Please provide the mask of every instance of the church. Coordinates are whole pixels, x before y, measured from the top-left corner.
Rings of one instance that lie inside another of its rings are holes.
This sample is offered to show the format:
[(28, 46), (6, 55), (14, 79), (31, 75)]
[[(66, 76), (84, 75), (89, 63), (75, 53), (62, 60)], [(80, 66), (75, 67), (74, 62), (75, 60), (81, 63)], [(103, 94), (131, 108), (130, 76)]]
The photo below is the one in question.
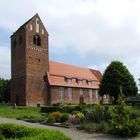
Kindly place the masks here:
[(34, 15), (34, 16), (21, 26), (11, 35), (11, 94), (10, 98), (11, 104), (15, 104), (19, 105), (30, 106), (51, 105), (57, 103), (79, 103), (80, 98), (82, 95), (83, 102), (93, 104), (98, 103), (100, 98), (98, 94), (98, 91), (102, 74), (97, 70), (87, 68), (83, 68), (76, 66), (71, 65), (58, 62), (50, 61), (49, 58), (49, 46), (48, 39), (49, 35), (42, 22), (38, 14)]

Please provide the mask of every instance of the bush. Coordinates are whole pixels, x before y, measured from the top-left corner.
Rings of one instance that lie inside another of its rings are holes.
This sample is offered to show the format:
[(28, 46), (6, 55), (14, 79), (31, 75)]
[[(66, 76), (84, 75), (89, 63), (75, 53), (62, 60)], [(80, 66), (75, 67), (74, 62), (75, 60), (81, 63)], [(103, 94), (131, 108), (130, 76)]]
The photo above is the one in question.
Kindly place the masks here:
[(73, 117), (71, 118), (67, 121), (75, 125), (76, 124), (80, 124), (80, 119), (78, 118)]
[(89, 111), (85, 114), (85, 118), (84, 121), (87, 122), (98, 122), (98, 123), (104, 120), (104, 114), (103, 107), (100, 105), (95, 105), (93, 110)]
[(57, 118), (61, 118), (63, 115), (63, 113), (59, 112), (53, 112), (50, 114)]
[(72, 114), (76, 114), (75, 115), (81, 111), (72, 111), (71, 115)]
[(89, 123), (82, 123), (81, 125), (81, 129), (83, 129), (88, 132), (91, 133), (95, 132), (96, 124), (93, 122)]
[(57, 122), (61, 122), (61, 118), (63, 115), (63, 113), (59, 112), (52, 112), (51, 115), (54, 116), (54, 117), (56, 121)]
[(36, 132), (32, 131), (35, 129), (32, 130), (23, 126), (16, 125), (12, 124), (1, 124), (0, 127), (0, 131), (2, 135), (6, 138), (20, 138), (26, 136), (26, 137), (30, 136), (34, 136), (38, 134), (39, 133), (41, 132), (38, 130), (34, 131)]
[(0, 134), (0, 140), (5, 140), (4, 136)]
[(93, 109), (86, 112), (85, 111), (85, 116), (84, 121), (87, 122), (91, 122), (100, 123), (102, 121), (110, 121), (111, 119), (111, 113), (108, 107), (107, 106), (103, 107), (100, 105), (95, 105)]
[(114, 111), (114, 116), (112, 122), (113, 127), (112, 132), (113, 133), (117, 135), (126, 137), (129, 136), (134, 136), (138, 135), (139, 131), (138, 119), (133, 118), (135, 119), (133, 119), (127, 107), (126, 108), (125, 97), (122, 92), (122, 88), (120, 88), (120, 91), (118, 103), (116, 107), (114, 108), (113, 113)]
[(66, 136), (62, 133), (59, 131), (48, 130), (44, 129), (32, 128), (28, 128), (24, 126), (17, 125), (11, 124), (1, 124), (0, 127), (1, 137), (5, 139), (5, 138), (11, 140), (21, 140), (19, 139), (24, 140), (46, 140), (44, 139), (49, 140), (71, 140), (70, 138)]
[(61, 122), (64, 122), (68, 120), (69, 118), (69, 114), (67, 113), (63, 113), (63, 116), (61, 118)]
[(80, 119), (81, 120), (85, 119), (84, 118), (84, 114), (82, 112), (78, 112), (76, 115), (76, 117)]
[(74, 111), (81, 111), (82, 110), (80, 106), (78, 105), (66, 105), (68, 106), (64, 106), (62, 110), (64, 111), (62, 112), (71, 113)]
[(58, 106), (47, 106), (45, 107), (41, 107), (41, 112), (45, 113), (49, 113), (54, 112), (61, 110), (62, 109)]
[(100, 105), (96, 105), (94, 110), (93, 113), (94, 118), (94, 122), (99, 122), (104, 120), (104, 114), (103, 107)]
[(56, 120), (55, 116), (54, 116), (51, 114), (49, 114), (47, 118), (44, 122), (50, 123), (51, 124), (56, 122)]
[(93, 122), (89, 122), (91, 123), (82, 123), (81, 125), (81, 129), (83, 129), (90, 133), (97, 132), (107, 132), (109, 129), (109, 124), (108, 124), (104, 122), (97, 123)]
[(105, 106), (104, 108), (103, 115), (103, 119), (104, 121), (108, 121), (108, 122), (112, 119), (110, 110), (109, 110), (108, 106)]
[(43, 121), (47, 118), (46, 115), (26, 115), (20, 118), (17, 119), (19, 119), (30, 122), (34, 123), (41, 122), (45, 122)]

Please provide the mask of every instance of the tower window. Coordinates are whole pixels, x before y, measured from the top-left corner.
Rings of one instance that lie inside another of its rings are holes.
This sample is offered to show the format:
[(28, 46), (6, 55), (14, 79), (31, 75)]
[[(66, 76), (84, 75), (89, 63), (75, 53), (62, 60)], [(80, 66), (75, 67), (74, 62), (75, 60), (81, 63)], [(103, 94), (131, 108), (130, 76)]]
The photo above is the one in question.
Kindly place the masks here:
[(30, 31), (34, 30), (33, 29), (32, 24), (30, 24)]
[(44, 29), (42, 29), (42, 35), (44, 35)]
[(41, 46), (41, 39), (39, 35), (35, 35), (33, 38), (33, 43), (36, 45)]
[(37, 17), (36, 22), (36, 32), (39, 33), (39, 19)]

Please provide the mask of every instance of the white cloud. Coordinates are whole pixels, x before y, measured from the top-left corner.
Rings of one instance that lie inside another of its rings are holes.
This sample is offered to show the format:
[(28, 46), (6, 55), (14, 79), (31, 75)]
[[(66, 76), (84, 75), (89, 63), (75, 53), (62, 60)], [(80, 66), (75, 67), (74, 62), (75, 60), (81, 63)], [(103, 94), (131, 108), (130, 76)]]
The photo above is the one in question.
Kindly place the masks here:
[(11, 57), (10, 52), (10, 48), (9, 47), (1, 46), (0, 47), (0, 77), (3, 78), (8, 79), (12, 76), (10, 76), (11, 71), (10, 73), (11, 67), (10, 61), (11, 63), (10, 59), (11, 59), (10, 55)]

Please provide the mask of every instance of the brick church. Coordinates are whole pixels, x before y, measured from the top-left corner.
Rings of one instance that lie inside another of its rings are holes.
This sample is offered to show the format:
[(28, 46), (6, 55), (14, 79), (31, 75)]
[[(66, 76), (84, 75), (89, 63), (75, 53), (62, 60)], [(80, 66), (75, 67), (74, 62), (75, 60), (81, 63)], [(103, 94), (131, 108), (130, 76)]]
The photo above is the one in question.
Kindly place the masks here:
[(95, 103), (99, 102), (98, 92), (100, 81), (102, 77), (100, 71), (95, 70), (71, 65), (53, 61), (49, 61), (49, 54), (48, 33), (45, 28), (38, 14), (36, 14), (19, 28), (11, 37), (11, 70), (12, 78), (11, 91), (11, 95), (10, 99), (12, 104), (16, 103), (18, 105), (34, 106), (39, 105), (44, 105), (58, 103), (78, 103), (81, 96), (83, 97), (83, 102), (88, 103)]

